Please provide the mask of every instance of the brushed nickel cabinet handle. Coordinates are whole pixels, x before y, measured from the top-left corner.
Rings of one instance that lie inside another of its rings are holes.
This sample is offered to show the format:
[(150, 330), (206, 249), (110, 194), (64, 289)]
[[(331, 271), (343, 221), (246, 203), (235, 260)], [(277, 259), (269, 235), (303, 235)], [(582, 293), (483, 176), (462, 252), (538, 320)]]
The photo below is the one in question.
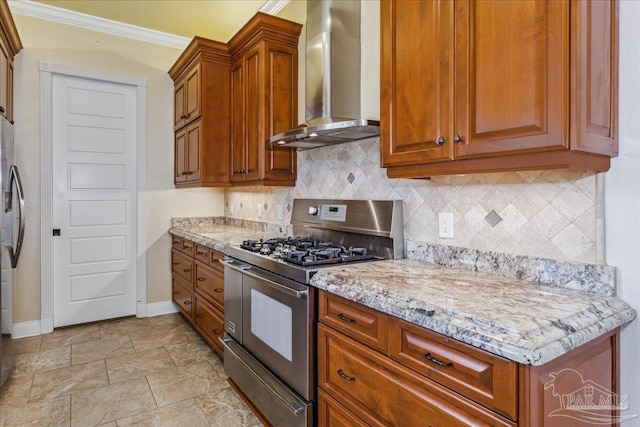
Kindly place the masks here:
[(342, 369), (339, 369), (337, 372), (340, 377), (348, 381), (355, 381), (356, 379), (356, 377), (353, 377), (346, 375)]
[(346, 317), (343, 313), (341, 313), (336, 316), (341, 320), (345, 322), (352, 323), (350, 322), (355, 322), (355, 319)]

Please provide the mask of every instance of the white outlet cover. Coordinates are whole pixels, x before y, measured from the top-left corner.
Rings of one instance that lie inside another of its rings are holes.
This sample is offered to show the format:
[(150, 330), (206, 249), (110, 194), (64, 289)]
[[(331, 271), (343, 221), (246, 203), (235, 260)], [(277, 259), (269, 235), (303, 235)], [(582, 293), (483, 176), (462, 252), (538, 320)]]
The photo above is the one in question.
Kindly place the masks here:
[(277, 205), (277, 219), (279, 220), (283, 220), (284, 218), (284, 210), (283, 205)]
[(442, 212), (438, 214), (439, 226), (439, 237), (441, 238), (450, 239), (454, 239), (453, 224), (453, 213), (449, 212)]
[(262, 218), (263, 214), (263, 205), (264, 204), (261, 203), (257, 204), (257, 216), (258, 218)]

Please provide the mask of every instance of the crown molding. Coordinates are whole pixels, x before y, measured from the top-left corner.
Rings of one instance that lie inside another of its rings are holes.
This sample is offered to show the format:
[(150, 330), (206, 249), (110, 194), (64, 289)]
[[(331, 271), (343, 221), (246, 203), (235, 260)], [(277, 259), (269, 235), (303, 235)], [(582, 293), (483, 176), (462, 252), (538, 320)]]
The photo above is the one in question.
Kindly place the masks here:
[[(181, 49), (186, 48), (192, 39), (176, 35), (132, 25), (60, 8), (28, 0), (9, 0), (8, 3), (12, 13), (25, 15), (86, 29), (137, 40), (161, 45)], [(269, 2), (277, 2), (274, 0), (269, 0)]]
[(267, 0), (263, 6), (258, 10), (261, 12), (273, 15), (275, 15), (283, 9), (291, 0)]

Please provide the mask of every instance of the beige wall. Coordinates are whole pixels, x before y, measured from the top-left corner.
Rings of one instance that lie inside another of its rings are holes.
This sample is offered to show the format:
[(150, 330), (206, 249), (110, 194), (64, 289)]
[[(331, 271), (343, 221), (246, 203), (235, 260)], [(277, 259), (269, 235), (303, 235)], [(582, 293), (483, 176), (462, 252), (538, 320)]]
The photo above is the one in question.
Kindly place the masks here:
[(16, 14), (14, 18), (25, 49), (16, 57), (15, 72), (15, 121), (16, 159), (21, 171), (27, 197), (27, 233), (21, 261), (16, 273), (17, 282), (14, 296), (14, 323), (20, 323), (40, 319), (40, 115), (39, 62), (46, 62), (147, 78), (147, 302), (170, 301), (170, 241), (167, 232), (172, 216), (223, 215), (223, 190), (212, 189), (175, 190), (173, 186), (173, 84), (167, 72), (182, 50), (122, 38)]

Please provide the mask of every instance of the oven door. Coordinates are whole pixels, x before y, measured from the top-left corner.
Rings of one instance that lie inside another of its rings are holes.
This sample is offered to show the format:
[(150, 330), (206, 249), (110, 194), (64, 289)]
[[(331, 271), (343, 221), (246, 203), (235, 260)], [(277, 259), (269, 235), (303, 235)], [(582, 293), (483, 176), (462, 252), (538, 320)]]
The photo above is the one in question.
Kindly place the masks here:
[[(225, 261), (225, 330), (230, 335), (256, 358), (306, 401), (314, 400), (315, 396), (314, 370), (315, 366), (315, 334), (313, 330), (315, 326), (315, 289), (272, 273), (257, 267), (239, 263), (234, 260)], [(233, 334), (229, 326), (232, 322), (235, 326)], [(230, 297), (240, 292), (242, 296)], [(233, 292), (229, 293), (227, 289), (233, 287)]]
[(244, 346), (306, 400), (313, 400), (313, 391), (310, 379), (313, 375), (311, 368), (310, 329), (313, 323), (313, 312), (310, 308), (309, 287), (270, 274), (262, 270), (252, 268), (243, 276), (243, 326), (242, 341)]

